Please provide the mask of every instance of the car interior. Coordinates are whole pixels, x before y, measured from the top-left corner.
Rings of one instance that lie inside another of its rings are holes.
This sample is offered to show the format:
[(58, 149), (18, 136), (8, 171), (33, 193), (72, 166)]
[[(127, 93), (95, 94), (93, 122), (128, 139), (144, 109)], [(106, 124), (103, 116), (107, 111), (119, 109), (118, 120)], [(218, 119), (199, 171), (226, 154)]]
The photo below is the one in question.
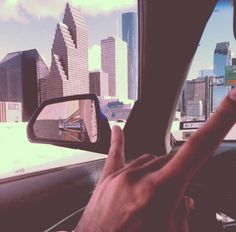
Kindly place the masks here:
[[(27, 132), (30, 142), (50, 144), (57, 146), (70, 148), (74, 152), (83, 150), (97, 158), (92, 160), (80, 163), (69, 164), (47, 170), (0, 179), (0, 231), (8, 232), (19, 231), (25, 232), (29, 231), (72, 231), (78, 222), (89, 200), (103, 169), (110, 143), (111, 130), (107, 120), (102, 117), (97, 97), (91, 94), (52, 99), (44, 102), (35, 112), (28, 123)], [(174, 155), (184, 142), (175, 140), (171, 132), (171, 127), (179, 100), (193, 59), (208, 21), (212, 14), (218, 1), (194, 0), (164, 1), (138, 0), (138, 20), (139, 34), (138, 97), (124, 127), (125, 143), (125, 153), (127, 162), (140, 156), (145, 153), (149, 153), (162, 156), (170, 153)], [(236, 174), (236, 146), (234, 140), (228, 140), (223, 142), (209, 161), (194, 177), (188, 187), (186, 194), (194, 199), (197, 206), (190, 218), (190, 232), (204, 231), (208, 232), (225, 231), (236, 231), (236, 187), (233, 179)], [(54, 130), (60, 130), (59, 137), (53, 135), (53, 119), (43, 112), (48, 107), (67, 107), (73, 110), (66, 115), (57, 114), (55, 120), (60, 121), (60, 126)], [(95, 128), (84, 129), (86, 124), (86, 104), (89, 104), (89, 109), (93, 109)], [(77, 113), (74, 109), (74, 103), (79, 104), (83, 112), (83, 118), (78, 120)], [(236, 16), (232, 21), (232, 31), (236, 32)], [(232, 220), (217, 220), (220, 216), (229, 218)], [(43, 124), (50, 119), (50, 126)], [(231, 2), (235, 14), (236, 6)]]

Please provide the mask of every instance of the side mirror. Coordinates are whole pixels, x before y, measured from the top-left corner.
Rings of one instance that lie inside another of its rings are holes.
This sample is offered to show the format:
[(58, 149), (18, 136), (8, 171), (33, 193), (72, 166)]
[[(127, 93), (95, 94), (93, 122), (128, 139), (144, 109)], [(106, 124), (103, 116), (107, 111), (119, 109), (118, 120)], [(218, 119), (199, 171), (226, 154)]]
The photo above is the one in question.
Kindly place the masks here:
[[(102, 115), (96, 95), (90, 94), (86, 94), (84, 95), (79, 95), (57, 98), (48, 100), (42, 103), (32, 116), (28, 124), (27, 129), (28, 138), (31, 142), (40, 143), (44, 143), (67, 147), (74, 148), (80, 148), (86, 150), (101, 152), (107, 152), (110, 143), (103, 139), (110, 140), (110, 128), (107, 119)], [(99, 129), (102, 128), (102, 131)]]

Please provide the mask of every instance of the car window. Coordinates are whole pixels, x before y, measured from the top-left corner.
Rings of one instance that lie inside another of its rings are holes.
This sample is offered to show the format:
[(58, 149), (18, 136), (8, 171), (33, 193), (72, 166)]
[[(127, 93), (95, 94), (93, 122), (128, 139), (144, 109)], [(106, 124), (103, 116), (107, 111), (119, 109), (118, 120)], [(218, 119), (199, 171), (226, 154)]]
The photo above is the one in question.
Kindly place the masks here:
[(98, 96), (101, 109), (112, 125), (117, 123), (123, 127), (137, 97), (138, 74), (137, 70), (138, 60), (138, 31), (137, 0), (116, 1), (96, 0), (78, 1), (74, 0), (68, 1), (41, 1), (35, 0), (28, 2), (24, 0), (15, 1), (5, 0), (0, 2), (0, 26), (1, 30), (0, 43), (0, 142), (1, 149), (0, 166), (0, 179), (6, 177), (38, 171), (60, 166), (103, 158), (103, 155), (47, 145), (29, 143), (26, 134), (26, 125), (36, 108), (45, 100), (57, 97), (88, 93), (93, 93)]
[[(220, 102), (235, 85), (236, 87), (236, 45), (233, 33), (233, 2), (230, 0), (219, 0), (207, 24), (199, 44), (191, 66), (179, 100), (175, 117), (171, 130), (176, 140), (185, 140), (190, 137), (195, 130), (203, 124), (216, 109)], [(226, 136), (225, 140), (236, 140), (235, 132), (236, 128), (233, 128), (230, 133)]]

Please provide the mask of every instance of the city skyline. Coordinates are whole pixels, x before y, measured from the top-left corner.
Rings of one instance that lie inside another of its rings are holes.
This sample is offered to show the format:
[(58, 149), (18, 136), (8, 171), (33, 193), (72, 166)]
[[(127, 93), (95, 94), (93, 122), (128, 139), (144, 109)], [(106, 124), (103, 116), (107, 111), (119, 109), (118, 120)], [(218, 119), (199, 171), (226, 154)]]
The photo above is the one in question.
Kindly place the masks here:
[[(46, 63), (50, 68), (51, 58), (51, 46), (57, 22), (62, 21), (63, 13), (66, 3), (67, 2), (71, 2), (74, 6), (78, 7), (79, 4), (85, 7), (80, 7), (82, 16), (84, 17), (89, 31), (89, 70), (92, 71), (96, 69), (100, 69), (101, 62), (100, 61), (100, 41), (108, 36), (117, 35), (117, 29), (116, 25), (117, 23), (117, 18), (119, 22), (119, 27), (118, 34), (120, 38), (122, 33), (121, 24), (121, 14), (128, 11), (136, 11), (137, 4), (135, 0), (127, 0), (124, 2), (112, 2), (108, 3), (102, 0), (96, 1), (92, 3), (88, 0), (87, 3), (74, 1), (62, 1), (55, 6), (57, 12), (52, 12), (44, 13), (43, 9), (50, 3), (38, 4), (39, 8), (39, 14), (42, 10), (42, 15), (39, 17), (33, 13), (26, 15), (27, 22), (23, 22), (19, 20), (14, 19), (14, 17), (7, 20), (3, 20), (0, 15), (0, 28), (3, 30), (0, 38), (0, 61), (7, 53), (21, 50), (25, 50), (36, 47)], [(97, 4), (97, 8), (94, 8), (94, 4)], [(92, 12), (96, 9), (96, 14)]]
[[(50, 56), (51, 44), (54, 34), (56, 22), (62, 17), (61, 15), (66, 1), (62, 1), (55, 6), (57, 13), (47, 11), (47, 5), (53, 3), (48, 3), (40, 4), (39, 1), (35, 1), (38, 6), (38, 16), (36, 10), (35, 10), (29, 14), (29, 10), (23, 15), (27, 18), (27, 22), (23, 22), (14, 18), (4, 18), (4, 13), (0, 18), (0, 27), (2, 31), (0, 39), (0, 59), (2, 59), (7, 53), (22, 50), (26, 50), (36, 48), (39, 52), (48, 66), (50, 66), (51, 54)], [(125, 2), (115, 3), (104, 10), (106, 4), (105, 1), (101, 0), (99, 5), (97, 1), (91, 2), (88, 0), (87, 6), (81, 8), (89, 29), (89, 70), (92, 71), (100, 68), (99, 54), (100, 52), (100, 40), (110, 35), (116, 35), (116, 27), (117, 15), (119, 18), (120, 23), (121, 21), (121, 14), (130, 11), (136, 11), (137, 3), (135, 0), (126, 0)], [(232, 52), (236, 51), (236, 45), (233, 41), (235, 40), (233, 34), (232, 26), (233, 18), (233, 12), (229, 1), (224, 1), (224, 3), (219, 3), (216, 9), (213, 13), (207, 25), (192, 63), (192, 65), (187, 79), (193, 79), (197, 77), (200, 69), (213, 69), (212, 56), (215, 44), (219, 42), (227, 41), (231, 41), (232, 45)], [(94, 9), (91, 4), (98, 4), (97, 14), (93, 13)], [(78, 1), (69, 1), (78, 6)], [(119, 37), (121, 37), (121, 25), (119, 31)], [(81, 5), (86, 4), (82, 0)], [(223, 34), (221, 28), (225, 28)], [(1, 8), (2, 12), (5, 8)]]
[(200, 70), (205, 69), (213, 69), (214, 64), (212, 59), (214, 52), (215, 47), (217, 43), (231, 41), (232, 57), (236, 54), (236, 46), (235, 39), (233, 33), (233, 8), (230, 0), (226, 0), (224, 1), (219, 1), (208, 22), (206, 26), (196, 52), (188, 75), (188, 79), (192, 79), (197, 78)]
[[(37, 85), (33, 90), (38, 96), (37, 106), (45, 100), (57, 97), (79, 94), (89, 93), (89, 81), (90, 83), (88, 67), (88, 31), (86, 23), (79, 11), (68, 3), (66, 5), (62, 22), (58, 22), (56, 28), (51, 47), (51, 64), (49, 73), (45, 76), (36, 77)], [(106, 38), (112, 42), (110, 51), (106, 49), (100, 54), (101, 60), (101, 64), (104, 64), (104, 58), (109, 67), (111, 67), (110, 58), (112, 58), (114, 62), (111, 64), (114, 66), (112, 70), (108, 68), (106, 76), (100, 75), (100, 95), (106, 96), (111, 95), (120, 99), (128, 99), (128, 54), (127, 43), (120, 38), (113, 36), (112, 36)], [(108, 94), (108, 81), (114, 84), (109, 85), (114, 89), (113, 93)], [(20, 90), (20, 82), (15, 87)], [(23, 99), (18, 99), (16, 100), (23, 103)], [(29, 96), (26, 98), (31, 102), (31, 97)], [(100, 40), (101, 47), (104, 40)], [(4, 88), (8, 91), (11, 91), (8, 87)], [(23, 112), (28, 109), (23, 107)], [(116, 75), (111, 75), (113, 71)], [(131, 109), (126, 109), (126, 113)], [(7, 78), (5, 75), (2, 80)], [(14, 94), (17, 91), (15, 91), (10, 94)], [(5, 101), (9, 101), (9, 99), (5, 99)], [(96, 80), (94, 84), (98, 83)], [(105, 67), (103, 70), (106, 71)]]

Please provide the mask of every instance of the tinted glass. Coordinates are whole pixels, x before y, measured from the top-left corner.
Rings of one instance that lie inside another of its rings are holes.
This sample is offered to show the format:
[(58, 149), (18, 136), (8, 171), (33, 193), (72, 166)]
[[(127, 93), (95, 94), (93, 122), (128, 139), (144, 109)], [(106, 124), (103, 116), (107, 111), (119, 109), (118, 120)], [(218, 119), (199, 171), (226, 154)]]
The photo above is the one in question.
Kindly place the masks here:
[[(236, 45), (233, 33), (233, 4), (231, 0), (220, 0), (216, 6), (209, 20), (201, 39), (195, 55), (179, 101), (175, 119), (172, 126), (172, 131), (177, 140), (183, 140), (189, 137), (192, 133), (187, 132), (187, 136), (178, 130), (194, 130), (203, 124), (207, 119), (216, 109), (219, 104), (227, 94), (236, 84), (236, 61), (235, 57)], [(233, 129), (225, 139), (236, 139)]]

